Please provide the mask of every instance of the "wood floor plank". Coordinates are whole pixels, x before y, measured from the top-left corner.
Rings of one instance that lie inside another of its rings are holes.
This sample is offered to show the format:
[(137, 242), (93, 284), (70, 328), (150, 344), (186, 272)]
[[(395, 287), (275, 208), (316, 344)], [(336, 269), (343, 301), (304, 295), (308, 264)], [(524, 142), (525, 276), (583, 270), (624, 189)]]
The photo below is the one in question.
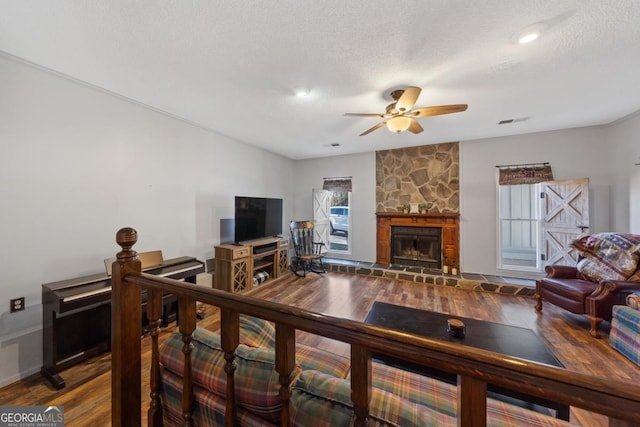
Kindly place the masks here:
[[(256, 297), (327, 314), (332, 316), (363, 321), (375, 300), (440, 312), (456, 316), (469, 317), (532, 329), (545, 341), (567, 369), (605, 378), (614, 378), (629, 382), (630, 387), (636, 387), (640, 380), (640, 369), (608, 345), (608, 332), (598, 341), (588, 334), (588, 323), (585, 317), (575, 315), (545, 303), (542, 315), (535, 312), (533, 299), (486, 292), (476, 292), (458, 288), (416, 283), (392, 279), (361, 276), (332, 272), (322, 275), (308, 274), (306, 278), (293, 277), (282, 282), (257, 288), (251, 293)], [(104, 354), (61, 372), (68, 385), (64, 390), (55, 390), (39, 375), (34, 375), (0, 389), (0, 405), (64, 405), (66, 426), (95, 426), (110, 425), (110, 354)], [(297, 341), (345, 356), (349, 356), (349, 345), (302, 332), (297, 332)], [(572, 408), (572, 422), (588, 427), (607, 427), (605, 417)], [(216, 331), (219, 326), (219, 314), (215, 307), (203, 306), (198, 309), (206, 316), (198, 325)], [(150, 355), (149, 338), (143, 338), (143, 366), (148, 366)], [(145, 404), (142, 411), (145, 423), (149, 391), (146, 385), (142, 393)], [(148, 384), (148, 369), (143, 369), (143, 384)], [(166, 328), (161, 337), (167, 336), (174, 328)]]

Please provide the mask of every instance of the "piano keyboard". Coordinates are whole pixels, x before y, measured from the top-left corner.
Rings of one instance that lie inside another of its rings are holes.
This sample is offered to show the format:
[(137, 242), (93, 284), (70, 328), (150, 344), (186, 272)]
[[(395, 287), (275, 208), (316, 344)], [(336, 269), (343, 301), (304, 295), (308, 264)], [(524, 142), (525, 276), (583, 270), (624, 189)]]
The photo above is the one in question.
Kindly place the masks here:
[(113, 287), (109, 286), (104, 288), (86, 292), (81, 293), (63, 298), (62, 301), (63, 303), (67, 303), (81, 299), (96, 295), (98, 295), (111, 292), (112, 288)]

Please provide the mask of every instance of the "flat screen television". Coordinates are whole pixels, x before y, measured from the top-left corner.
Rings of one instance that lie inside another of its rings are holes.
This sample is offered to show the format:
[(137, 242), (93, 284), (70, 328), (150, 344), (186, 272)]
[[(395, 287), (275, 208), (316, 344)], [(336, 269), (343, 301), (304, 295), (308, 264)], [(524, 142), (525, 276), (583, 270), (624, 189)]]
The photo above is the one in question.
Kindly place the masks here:
[(239, 243), (262, 238), (277, 236), (282, 234), (283, 213), (283, 199), (251, 197), (235, 196), (235, 214), (234, 239), (236, 243)]

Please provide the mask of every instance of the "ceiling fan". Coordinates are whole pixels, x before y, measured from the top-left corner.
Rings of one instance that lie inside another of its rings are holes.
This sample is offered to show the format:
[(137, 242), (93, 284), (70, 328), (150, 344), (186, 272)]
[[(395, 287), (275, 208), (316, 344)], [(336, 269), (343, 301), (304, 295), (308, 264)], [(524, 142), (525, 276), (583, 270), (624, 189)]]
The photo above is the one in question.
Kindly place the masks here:
[(388, 119), (379, 123), (359, 135), (364, 136), (376, 130), (385, 125), (390, 131), (398, 133), (407, 130), (412, 133), (417, 134), (423, 131), (422, 126), (414, 119), (423, 117), (440, 115), (465, 111), (468, 107), (467, 104), (459, 104), (425, 107), (412, 110), (421, 92), (421, 88), (413, 86), (409, 86), (404, 90), (393, 90), (390, 95), (395, 101), (386, 107), (386, 113), (345, 113), (344, 116), (373, 117), (379, 117)]

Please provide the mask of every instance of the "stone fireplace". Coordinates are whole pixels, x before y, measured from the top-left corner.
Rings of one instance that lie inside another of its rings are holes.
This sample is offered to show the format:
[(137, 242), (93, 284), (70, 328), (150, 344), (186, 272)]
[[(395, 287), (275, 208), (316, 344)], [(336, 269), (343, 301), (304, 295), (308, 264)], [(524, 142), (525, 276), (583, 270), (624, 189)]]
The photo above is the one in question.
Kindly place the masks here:
[(439, 269), (444, 265), (459, 268), (459, 213), (440, 213), (408, 214), (397, 212), (377, 212), (376, 263), (384, 265), (397, 264)]
[[(441, 269), (444, 265), (460, 269), (459, 260), (459, 142), (445, 143), (380, 151), (376, 151), (376, 199), (377, 233), (376, 263), (386, 265), (396, 264), (435, 269)], [(421, 214), (401, 212), (410, 204), (426, 204), (429, 212)], [(400, 231), (400, 236), (392, 238), (392, 232)]]
[(376, 212), (402, 211), (401, 205), (413, 203), (419, 204), (424, 203), (430, 205), (429, 212), (459, 212), (459, 143), (444, 143), (438, 144), (379, 151), (376, 152)]

